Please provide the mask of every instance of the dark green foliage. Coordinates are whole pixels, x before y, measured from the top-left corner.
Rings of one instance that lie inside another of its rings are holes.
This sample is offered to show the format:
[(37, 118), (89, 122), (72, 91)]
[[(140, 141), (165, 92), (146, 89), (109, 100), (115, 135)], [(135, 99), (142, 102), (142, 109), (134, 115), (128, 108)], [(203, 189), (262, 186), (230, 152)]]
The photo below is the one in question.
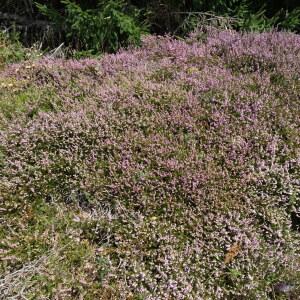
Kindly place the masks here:
[(142, 33), (146, 28), (139, 23), (138, 24), (139, 12), (137, 9), (133, 9), (126, 7), (126, 3), (122, 0), (114, 1), (99, 1), (95, 9), (84, 9), (79, 5), (69, 0), (62, 0), (61, 2), (64, 6), (63, 15), (56, 10), (45, 5), (37, 4), (39, 11), (53, 21), (56, 26), (64, 31), (67, 43), (72, 45), (75, 49), (86, 50), (90, 50), (95, 53), (105, 51), (115, 51), (121, 47), (131, 44), (138, 44)]
[[(152, 11), (153, 18), (151, 20), (155, 30), (165, 30), (179, 34), (185, 34), (197, 26), (202, 25), (214, 25), (226, 27), (230, 26), (235, 29), (250, 31), (261, 31), (273, 28), (296, 31), (300, 30), (300, 11), (295, 4), (280, 4), (273, 3), (276, 1), (230, 0), (219, 0), (211, 1), (205, 0), (183, 1), (153, 1), (146, 1), (142, 5), (147, 5), (148, 9)], [(160, 16), (164, 13), (165, 17)]]

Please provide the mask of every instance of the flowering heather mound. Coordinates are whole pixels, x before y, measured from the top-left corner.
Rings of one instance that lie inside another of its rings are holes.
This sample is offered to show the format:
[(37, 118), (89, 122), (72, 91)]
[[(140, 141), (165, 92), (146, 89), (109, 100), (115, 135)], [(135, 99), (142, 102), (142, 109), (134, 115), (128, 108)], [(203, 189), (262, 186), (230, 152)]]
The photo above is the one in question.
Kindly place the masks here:
[(281, 299), (299, 296), (300, 269), (300, 218), (297, 214), (300, 206), (300, 36), (287, 33), (242, 34), (208, 29), (207, 32), (194, 33), (185, 42), (165, 37), (146, 37), (143, 47), (105, 56), (101, 59), (73, 61), (42, 59), (34, 64), (25, 63), (10, 65), (0, 75), (1, 95), (0, 176), (1, 223), (1, 267), (0, 294), (5, 295), (3, 299), (18, 295), (33, 299)]

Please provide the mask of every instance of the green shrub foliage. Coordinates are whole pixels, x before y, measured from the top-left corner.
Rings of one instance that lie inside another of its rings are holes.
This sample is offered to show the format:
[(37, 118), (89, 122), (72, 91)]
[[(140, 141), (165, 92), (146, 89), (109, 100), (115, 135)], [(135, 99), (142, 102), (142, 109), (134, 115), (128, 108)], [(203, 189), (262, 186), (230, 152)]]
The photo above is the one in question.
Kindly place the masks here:
[(136, 9), (128, 9), (124, 0), (112, 1), (114, 0), (98, 2), (96, 8), (92, 9), (84, 9), (79, 5), (69, 0), (62, 0), (61, 2), (64, 6), (63, 14), (45, 5), (37, 4), (38, 10), (43, 14), (53, 21), (56, 26), (64, 30), (67, 42), (77, 49), (84, 50), (91, 50), (92, 52), (107, 51), (115, 51), (119, 48), (131, 44), (139, 44), (141, 35), (145, 28), (137, 21), (139, 17), (139, 11)]
[[(166, 30), (184, 35), (192, 29), (199, 25), (207, 25), (207, 23), (213, 23), (213, 25), (221, 25), (230, 23), (234, 29), (249, 31), (259, 31), (268, 30), (272, 28), (277, 28), (286, 30), (299, 31), (300, 27), (300, 14), (296, 4), (289, 0), (284, 4), (275, 1), (231, 0), (217, 0), (213, 1), (205, 0), (183, 1), (171, 1), (173, 0), (157, 1), (153, 0), (151, 1), (144, 1), (141, 5), (146, 5), (152, 13), (151, 23), (155, 26), (155, 30), (162, 31)], [(227, 22), (219, 18), (221, 16), (227, 18)], [(135, 2), (138, 6), (138, 1)]]

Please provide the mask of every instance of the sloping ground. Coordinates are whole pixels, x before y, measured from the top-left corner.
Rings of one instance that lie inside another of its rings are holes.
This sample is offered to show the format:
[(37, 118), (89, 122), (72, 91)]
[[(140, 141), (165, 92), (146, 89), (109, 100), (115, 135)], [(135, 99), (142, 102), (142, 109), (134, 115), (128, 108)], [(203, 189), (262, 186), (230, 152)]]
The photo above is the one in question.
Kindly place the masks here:
[(125, 51), (96, 60), (71, 61), (43, 59), (8, 66), (0, 75), (1, 134), (0, 138), (1, 262), (0, 298), (26, 299), (273, 299), (298, 298), (300, 278), (300, 233), (297, 227), (299, 220), (296, 213), (300, 206), (300, 37), (289, 33), (241, 34), (210, 29), (205, 33), (195, 33), (187, 40), (181, 41), (158, 37), (147, 37), (142, 48)]

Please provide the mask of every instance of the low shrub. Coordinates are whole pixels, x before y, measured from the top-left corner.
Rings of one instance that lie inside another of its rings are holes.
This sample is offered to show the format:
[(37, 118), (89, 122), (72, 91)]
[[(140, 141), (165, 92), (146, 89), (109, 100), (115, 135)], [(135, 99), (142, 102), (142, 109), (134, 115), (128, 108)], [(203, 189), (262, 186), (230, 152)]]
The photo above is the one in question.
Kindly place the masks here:
[(84, 9), (79, 5), (72, 1), (68, 0), (64, 0), (60, 2), (64, 5), (63, 15), (46, 5), (37, 4), (38, 9), (53, 22), (58, 29), (64, 32), (66, 39), (66, 43), (72, 45), (76, 50), (91, 51), (93, 54), (105, 51), (111, 52), (130, 45), (136, 45), (140, 43), (141, 33), (146, 32), (146, 28), (139, 20), (139, 16), (140, 12), (135, 8), (130, 7), (122, 0), (99, 1), (96, 8), (92, 9)]
[(8, 34), (4, 32), (0, 32), (0, 69), (2, 69), (6, 64), (19, 61), (25, 59), (26, 55), (26, 51), (21, 45), (19, 41), (15, 38), (11, 38)]
[[(297, 34), (276, 32), (244, 34), (207, 28), (205, 32), (195, 32), (186, 40), (149, 36), (144, 38), (142, 47), (104, 56), (100, 59), (67, 60), (42, 58), (34, 68), (25, 68), (23, 63), (7, 67), (0, 75), (1, 81), (21, 83), (27, 79), (42, 91), (50, 89), (55, 95), (52, 99), (52, 107), (41, 105), (34, 115), (20, 111), (17, 118), (4, 114), (5, 124), (0, 131), (0, 194), (2, 219), (4, 223), (0, 253), (3, 278), (37, 260), (52, 249), (67, 249), (51, 260), (63, 257), (61, 276), (56, 264), (49, 264), (37, 281), (46, 287), (39, 290), (40, 297), (72, 299), (91, 299), (105, 295), (109, 299), (131, 298), (136, 299), (276, 299), (278, 292), (282, 298), (299, 294), (299, 210), (300, 140), (299, 65), (300, 39)], [(26, 280), (19, 290), (30, 299), (36, 290)], [(285, 293), (281, 286), (288, 286), (290, 296)], [(47, 97), (41, 96), (40, 101), (48, 103)]]

